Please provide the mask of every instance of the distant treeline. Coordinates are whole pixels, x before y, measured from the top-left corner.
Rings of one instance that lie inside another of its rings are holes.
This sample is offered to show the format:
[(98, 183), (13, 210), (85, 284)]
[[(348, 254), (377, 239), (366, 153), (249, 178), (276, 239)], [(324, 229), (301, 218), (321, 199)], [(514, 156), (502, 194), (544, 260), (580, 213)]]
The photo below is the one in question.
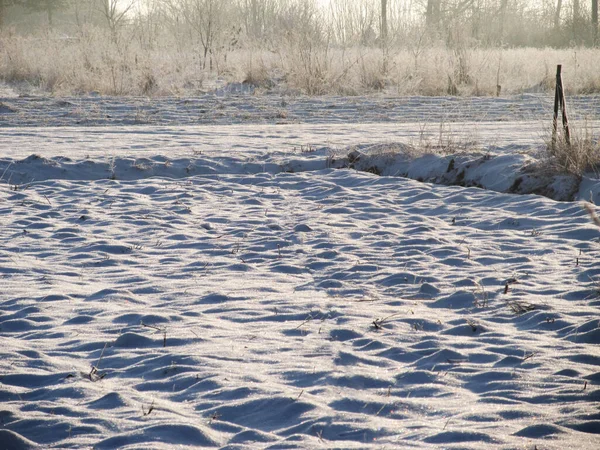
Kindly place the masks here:
[(120, 27), (135, 27), (158, 38), (163, 33), (187, 34), (186, 38), (203, 41), (209, 52), (216, 45), (226, 45), (231, 42), (267, 46), (291, 35), (309, 37), (312, 42), (338, 45), (401, 46), (413, 40), (435, 40), (453, 45), (461, 40), (461, 45), (563, 47), (598, 44), (598, 0), (315, 0), (0, 0), (0, 28), (14, 30), (20, 33), (37, 33), (51, 28), (71, 35), (91, 24), (106, 27), (116, 33)]
[(68, 33), (75, 33), (79, 28), (90, 24), (103, 25), (114, 31), (121, 26), (151, 27), (153, 32), (186, 29), (192, 39), (207, 33), (207, 27), (212, 29), (210, 38), (214, 42), (223, 41), (224, 37), (267, 44), (291, 32), (311, 35), (311, 40), (343, 45), (403, 45), (407, 40), (428, 38), (440, 40), (452, 44), (458, 39), (477, 45), (546, 46), (565, 47), (575, 45), (594, 45), (598, 43), (598, 0), (324, 0), (50, 0), (0, 0), (0, 27), (13, 29), (21, 33), (35, 33), (48, 28), (56, 29)]
[(299, 92), (314, 95), (328, 94), (351, 95), (382, 91), (405, 95), (493, 95), (550, 91), (554, 83), (554, 65), (561, 63), (569, 80), (568, 93), (600, 93), (600, 53), (597, 48), (597, 1), (589, 0), (373, 0), (169, 0), (0, 0), (2, 24), (0, 31), (0, 82), (60, 94), (96, 92), (109, 95), (188, 95), (212, 89), (219, 82), (243, 82), (261, 91)]

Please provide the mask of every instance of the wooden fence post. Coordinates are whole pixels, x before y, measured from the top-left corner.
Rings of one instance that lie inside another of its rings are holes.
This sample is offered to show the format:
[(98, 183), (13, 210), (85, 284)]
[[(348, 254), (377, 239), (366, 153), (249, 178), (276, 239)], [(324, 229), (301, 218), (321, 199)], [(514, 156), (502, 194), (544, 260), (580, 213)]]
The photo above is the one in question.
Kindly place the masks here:
[(558, 115), (559, 109), (561, 110), (563, 130), (563, 135), (566, 143), (569, 147), (571, 144), (570, 131), (566, 109), (566, 104), (562, 79), (561, 68), (562, 70), (562, 65), (557, 65), (556, 81), (555, 94), (552, 137), (552, 148), (555, 148), (558, 124)]

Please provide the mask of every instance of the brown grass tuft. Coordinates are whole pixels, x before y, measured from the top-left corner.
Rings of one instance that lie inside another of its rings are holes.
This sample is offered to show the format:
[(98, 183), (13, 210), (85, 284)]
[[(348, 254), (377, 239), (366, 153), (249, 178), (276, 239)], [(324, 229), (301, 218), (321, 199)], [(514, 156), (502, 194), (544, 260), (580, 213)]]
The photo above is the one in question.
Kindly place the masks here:
[(600, 141), (587, 126), (582, 132), (572, 134), (569, 142), (562, 136), (558, 136), (554, 143), (551, 138), (546, 147), (546, 162), (547, 168), (552, 172), (581, 176), (586, 173), (598, 173), (600, 168)]

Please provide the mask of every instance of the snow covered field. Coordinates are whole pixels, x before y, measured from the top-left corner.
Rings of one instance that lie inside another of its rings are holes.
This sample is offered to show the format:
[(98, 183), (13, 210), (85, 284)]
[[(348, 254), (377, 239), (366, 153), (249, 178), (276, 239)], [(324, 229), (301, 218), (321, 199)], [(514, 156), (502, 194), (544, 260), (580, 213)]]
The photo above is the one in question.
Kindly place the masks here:
[[(279, 99), (226, 95), (207, 98), (205, 103), (221, 102), (223, 115), (200, 116), (201, 101), (161, 101), (147, 106), (157, 113), (140, 115), (134, 101), (111, 99), (64, 100), (63, 109), (51, 106), (57, 99), (4, 97), (0, 103), (0, 448), (203, 448), (252, 449), (314, 448), (591, 449), (600, 448), (600, 232), (578, 201), (558, 202), (542, 196), (508, 194), (542, 146), (551, 98), (530, 95), (506, 99), (404, 99), (402, 106), (389, 99)], [(425, 137), (435, 142), (441, 128), (457, 142), (474, 141), (483, 153), (406, 158), (399, 150)], [(571, 199), (597, 200), (600, 190), (595, 180), (551, 179), (554, 194), (568, 191)], [(573, 118), (597, 130), (600, 108), (598, 96), (574, 99)], [(450, 161), (461, 170), (461, 181), (489, 189), (424, 183), (417, 179), (446, 182)], [(243, 105), (259, 105), (242, 117), (237, 113)], [(534, 182), (524, 177), (516, 186)]]

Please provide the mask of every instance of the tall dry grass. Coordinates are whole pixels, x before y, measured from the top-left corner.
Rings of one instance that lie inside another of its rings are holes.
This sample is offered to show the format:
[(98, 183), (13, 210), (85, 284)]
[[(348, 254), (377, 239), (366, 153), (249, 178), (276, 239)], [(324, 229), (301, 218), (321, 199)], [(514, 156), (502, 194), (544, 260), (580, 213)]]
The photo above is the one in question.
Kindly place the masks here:
[(568, 141), (563, 134), (557, 135), (555, 139), (549, 138), (547, 142), (545, 158), (542, 161), (542, 169), (551, 173), (570, 174), (570, 175), (581, 176), (585, 174), (591, 174), (600, 175), (600, 136), (589, 126), (585, 124), (575, 129), (571, 128), (571, 135)]
[(70, 39), (50, 32), (41, 37), (30, 37), (7, 33), (0, 34), (0, 80), (26, 89), (34, 88), (53, 95), (75, 95), (93, 92), (106, 95), (184, 96), (210, 89), (216, 82), (246, 82), (264, 91), (274, 89), (314, 95), (350, 95), (384, 92), (402, 95), (433, 95), (492, 96), (497, 94), (499, 84), (503, 95), (531, 92), (551, 92), (554, 84), (554, 69), (557, 64), (563, 64), (563, 72), (568, 79), (567, 95), (600, 93), (600, 49), (586, 48), (561, 49), (453, 47), (424, 44), (402, 47), (337, 47), (296, 35), (266, 49), (247, 44), (233, 49), (219, 48), (211, 56), (214, 62), (212, 72), (203, 68), (202, 52), (198, 45), (183, 43), (168, 37), (161, 38), (149, 45), (124, 31), (115, 38), (104, 29), (89, 27)]

